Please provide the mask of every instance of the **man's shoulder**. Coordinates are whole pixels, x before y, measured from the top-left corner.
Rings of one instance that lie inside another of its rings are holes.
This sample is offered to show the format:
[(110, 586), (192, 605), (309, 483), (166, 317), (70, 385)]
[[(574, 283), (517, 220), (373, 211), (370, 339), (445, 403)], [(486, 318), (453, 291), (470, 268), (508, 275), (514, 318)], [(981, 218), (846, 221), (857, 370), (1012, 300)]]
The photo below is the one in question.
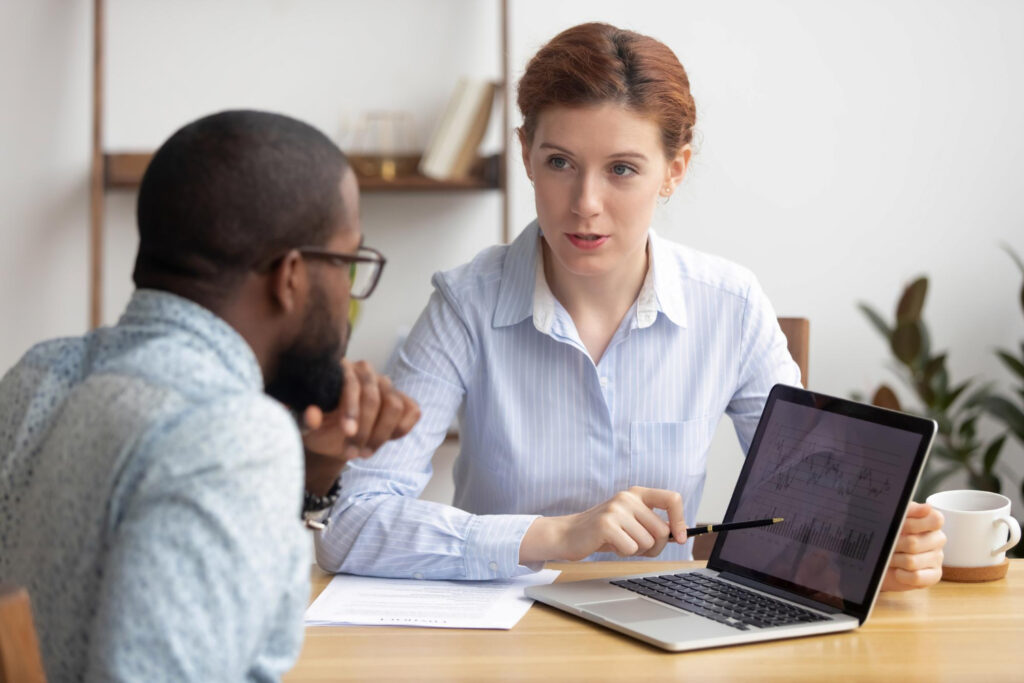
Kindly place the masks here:
[(286, 408), (262, 392), (250, 391), (219, 395), (204, 401), (183, 401), (171, 412), (154, 417), (147, 429), (146, 439), (150, 448), (175, 454), (174, 459), (166, 462), (166, 466), (176, 470), (215, 465), (219, 468), (245, 466), (261, 467), (266, 465), (275, 468), (280, 465), (290, 468), (301, 458), (301, 443), (296, 422)]

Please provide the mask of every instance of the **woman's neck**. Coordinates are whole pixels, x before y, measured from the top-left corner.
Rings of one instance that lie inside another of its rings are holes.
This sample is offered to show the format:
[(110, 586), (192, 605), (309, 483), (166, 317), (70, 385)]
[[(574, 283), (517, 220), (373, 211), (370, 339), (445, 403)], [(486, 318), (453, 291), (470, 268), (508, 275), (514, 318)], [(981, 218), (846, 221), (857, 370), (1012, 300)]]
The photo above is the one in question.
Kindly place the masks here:
[(542, 247), (545, 278), (554, 296), (562, 305), (573, 320), (581, 339), (588, 350), (594, 363), (598, 363), (624, 317), (636, 300), (648, 272), (648, 255), (646, 246), (615, 270), (595, 276), (580, 276), (568, 271), (557, 263), (545, 241)]

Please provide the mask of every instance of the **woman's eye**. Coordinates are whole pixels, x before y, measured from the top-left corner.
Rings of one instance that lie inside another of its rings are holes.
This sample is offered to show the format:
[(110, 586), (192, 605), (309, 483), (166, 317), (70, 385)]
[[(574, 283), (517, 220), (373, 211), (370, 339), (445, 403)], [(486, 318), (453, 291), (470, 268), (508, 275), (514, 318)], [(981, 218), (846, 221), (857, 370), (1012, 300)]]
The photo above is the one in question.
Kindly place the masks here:
[(622, 177), (633, 175), (636, 173), (635, 169), (627, 165), (623, 164), (614, 164), (611, 169), (614, 175)]
[(567, 168), (569, 166), (569, 162), (565, 158), (555, 156), (557, 157), (552, 157), (548, 160), (548, 164), (554, 169), (558, 170)]

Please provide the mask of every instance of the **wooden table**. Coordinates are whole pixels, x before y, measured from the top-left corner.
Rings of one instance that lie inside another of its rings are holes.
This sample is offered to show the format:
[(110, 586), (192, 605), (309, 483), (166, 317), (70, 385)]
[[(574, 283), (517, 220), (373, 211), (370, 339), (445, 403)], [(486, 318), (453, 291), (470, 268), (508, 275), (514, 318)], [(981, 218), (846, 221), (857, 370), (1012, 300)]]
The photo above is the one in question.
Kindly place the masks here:
[[(863, 679), (897, 681), (1024, 681), (1024, 560), (1012, 560), (1006, 579), (982, 584), (941, 583), (931, 589), (900, 593), (882, 593), (866, 625), (852, 632), (676, 654), (668, 653), (537, 603), (511, 631), (489, 631), (386, 627), (308, 627), (303, 652), (286, 681), (391, 680), (479, 681), (509, 679), (615, 681), (687, 679), (818, 681)], [(703, 562), (611, 562), (607, 563), (548, 563), (548, 567), (562, 570), (561, 581), (702, 566)], [(313, 595), (318, 595), (331, 577), (314, 568)]]

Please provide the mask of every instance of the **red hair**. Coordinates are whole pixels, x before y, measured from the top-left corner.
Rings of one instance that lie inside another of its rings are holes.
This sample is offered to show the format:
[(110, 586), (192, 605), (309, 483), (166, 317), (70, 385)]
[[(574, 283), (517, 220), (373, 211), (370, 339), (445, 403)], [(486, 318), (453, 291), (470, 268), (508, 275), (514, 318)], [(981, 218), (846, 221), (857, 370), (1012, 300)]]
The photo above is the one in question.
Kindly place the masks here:
[(578, 107), (613, 102), (653, 118), (661, 129), (662, 144), (667, 158), (674, 158), (683, 146), (692, 140), (696, 112), (686, 72), (676, 56), (666, 45), (651, 37), (602, 23), (586, 23), (564, 30), (541, 48), (528, 64), (525, 73), (519, 82), (517, 103), (524, 119), (523, 130), (527, 143), (532, 143), (539, 114), (552, 106)]

